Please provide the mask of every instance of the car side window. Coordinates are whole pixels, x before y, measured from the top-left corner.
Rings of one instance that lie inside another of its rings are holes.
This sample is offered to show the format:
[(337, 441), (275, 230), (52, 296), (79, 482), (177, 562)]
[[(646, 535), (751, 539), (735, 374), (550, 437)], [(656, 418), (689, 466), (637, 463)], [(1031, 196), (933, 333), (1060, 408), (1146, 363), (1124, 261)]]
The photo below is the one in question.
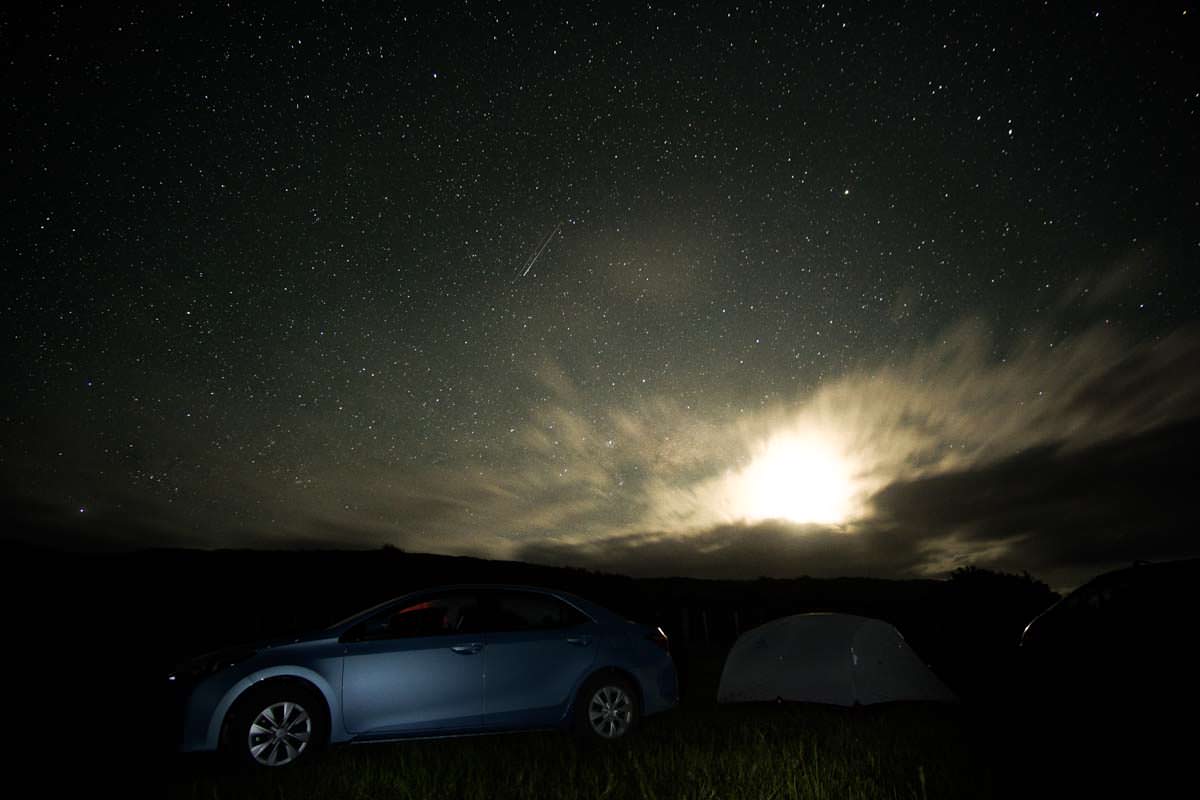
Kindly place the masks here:
[(1081, 593), (1076, 607), (1081, 610), (1092, 613), (1111, 613), (1121, 611), (1128, 603), (1131, 592), (1128, 580), (1122, 581), (1111, 580)]
[(566, 628), (589, 622), (589, 618), (577, 609), (553, 596), (534, 592), (504, 591), (492, 596), (490, 620), (490, 630), (501, 631), (546, 630)]
[(473, 632), (481, 627), (479, 604), (474, 594), (454, 593), (423, 598), (385, 611), (364, 622), (355, 633), (354, 638), (362, 640), (427, 637)]

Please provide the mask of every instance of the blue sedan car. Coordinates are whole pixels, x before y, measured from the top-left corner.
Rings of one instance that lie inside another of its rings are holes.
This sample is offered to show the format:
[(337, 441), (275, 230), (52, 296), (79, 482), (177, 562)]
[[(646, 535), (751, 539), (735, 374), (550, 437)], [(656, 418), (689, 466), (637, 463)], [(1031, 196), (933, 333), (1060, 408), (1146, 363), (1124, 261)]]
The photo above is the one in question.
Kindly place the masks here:
[(424, 590), (383, 603), (323, 630), (287, 640), (209, 654), (184, 664), (169, 677), (183, 708), (182, 751), (224, 750), (251, 764), (274, 768), (299, 762), (326, 743), (448, 736), (541, 728), (565, 728), (605, 741), (627, 736), (641, 717), (674, 707), (678, 700), (676, 673), (662, 629), (630, 622), (601, 607), (566, 592), (519, 586), (466, 585)]

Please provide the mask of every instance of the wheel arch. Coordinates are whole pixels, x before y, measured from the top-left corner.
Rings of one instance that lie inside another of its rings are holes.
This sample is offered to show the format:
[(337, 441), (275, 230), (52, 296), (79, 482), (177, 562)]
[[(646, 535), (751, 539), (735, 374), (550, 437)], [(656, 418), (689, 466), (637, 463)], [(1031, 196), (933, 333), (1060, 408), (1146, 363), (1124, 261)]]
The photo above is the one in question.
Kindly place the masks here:
[(275, 668), (248, 676), (233, 686), (225, 695), (212, 717), (208, 737), (212, 749), (218, 749), (224, 744), (227, 727), (235, 711), (239, 709), (239, 704), (252, 694), (270, 688), (290, 686), (300, 687), (322, 700), (327, 723), (327, 743), (339, 740), (337, 733), (340, 717), (337, 713), (336, 693), (333, 688), (320, 674), (304, 669), (287, 669)]
[(567, 719), (573, 719), (585, 688), (594, 681), (611, 676), (619, 677), (629, 683), (633, 690), (639, 716), (643, 713), (644, 705), (644, 691), (640, 681), (634, 673), (627, 669), (617, 665), (603, 665), (592, 670), (580, 681), (568, 711)]

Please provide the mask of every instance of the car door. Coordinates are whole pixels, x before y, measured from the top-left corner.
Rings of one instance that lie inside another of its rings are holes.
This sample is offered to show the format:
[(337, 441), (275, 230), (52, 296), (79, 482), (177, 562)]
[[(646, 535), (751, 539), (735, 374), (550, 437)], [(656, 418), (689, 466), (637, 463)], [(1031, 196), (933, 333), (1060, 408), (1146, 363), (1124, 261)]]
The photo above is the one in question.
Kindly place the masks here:
[(411, 733), (472, 731), (480, 727), (483, 707), (483, 640), (477, 624), (478, 602), (475, 593), (457, 592), (424, 596), (385, 610), (347, 632), (343, 639), (345, 648), (342, 690), (342, 712), (347, 730), (356, 735), (402, 735)]
[(594, 623), (581, 611), (552, 595), (529, 591), (497, 590), (480, 597), (487, 612), (487, 646), (485, 654), (484, 709), (484, 726), (497, 729), (551, 726), (563, 717), (576, 685), (595, 661), (598, 645)]

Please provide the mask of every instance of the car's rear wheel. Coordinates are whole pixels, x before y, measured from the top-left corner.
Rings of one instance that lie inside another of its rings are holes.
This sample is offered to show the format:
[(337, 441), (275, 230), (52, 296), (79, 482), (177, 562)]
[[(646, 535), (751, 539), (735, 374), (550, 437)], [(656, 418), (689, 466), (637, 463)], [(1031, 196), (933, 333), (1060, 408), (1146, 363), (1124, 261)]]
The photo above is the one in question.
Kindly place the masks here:
[(613, 741), (627, 736), (639, 721), (640, 715), (636, 693), (628, 680), (620, 675), (600, 675), (590, 680), (581, 690), (576, 708), (576, 731), (587, 739), (601, 741)]
[(314, 691), (297, 684), (281, 684), (251, 691), (237, 702), (226, 729), (224, 742), (228, 752), (244, 764), (255, 767), (284, 767), (308, 761), (328, 738), (328, 721), (324, 700)]

